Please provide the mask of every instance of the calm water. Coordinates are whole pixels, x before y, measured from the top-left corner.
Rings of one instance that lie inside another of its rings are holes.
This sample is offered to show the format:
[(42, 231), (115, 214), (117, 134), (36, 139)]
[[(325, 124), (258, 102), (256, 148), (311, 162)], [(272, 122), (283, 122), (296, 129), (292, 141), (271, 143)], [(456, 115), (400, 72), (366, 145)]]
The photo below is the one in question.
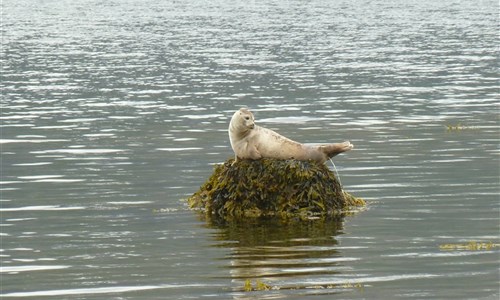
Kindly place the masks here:
[[(499, 243), (499, 156), (498, 1), (246, 1), (209, 0), (205, 1), (50, 1), (6, 0), (2, 2), (1, 204), (1, 298), (52, 299), (410, 299), (498, 299), (500, 248), (484, 251), (440, 250), (442, 244), (463, 244), (472, 241)], [(226, 130), (231, 114), (242, 105), (254, 109), (258, 123), (301, 142), (352, 141), (356, 149), (335, 159), (345, 189), (369, 201), (369, 209), (340, 221), (283, 224), (275, 221), (241, 222), (222, 227), (209, 224), (187, 208), (184, 199), (196, 191), (212, 172), (212, 166), (232, 156)], [(243, 292), (244, 282), (259, 280), (280, 290)]]

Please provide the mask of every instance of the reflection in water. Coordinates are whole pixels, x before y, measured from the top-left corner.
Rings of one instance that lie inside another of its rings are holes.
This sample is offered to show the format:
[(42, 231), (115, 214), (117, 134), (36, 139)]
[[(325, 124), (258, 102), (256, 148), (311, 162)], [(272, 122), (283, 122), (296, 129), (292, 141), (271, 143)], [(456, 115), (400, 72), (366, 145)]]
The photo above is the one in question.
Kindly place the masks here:
[(215, 237), (219, 242), (216, 247), (230, 248), (232, 253), (225, 257), (229, 262), (227, 267), (235, 285), (235, 290), (242, 292), (245, 288), (245, 284), (251, 283), (253, 290), (271, 289), (266, 295), (275, 298), (281, 296), (285, 297), (289, 291), (294, 290), (303, 290), (305, 294), (316, 293), (331, 293), (336, 292), (347, 287), (347, 285), (338, 283), (346, 280), (339, 281), (343, 270), (349, 269), (348, 262), (358, 259), (343, 256), (339, 250), (338, 243), (335, 237), (342, 233), (343, 218), (339, 217), (334, 219), (301, 221), (302, 220), (251, 219), (216, 225), (210, 224), (220, 230)]

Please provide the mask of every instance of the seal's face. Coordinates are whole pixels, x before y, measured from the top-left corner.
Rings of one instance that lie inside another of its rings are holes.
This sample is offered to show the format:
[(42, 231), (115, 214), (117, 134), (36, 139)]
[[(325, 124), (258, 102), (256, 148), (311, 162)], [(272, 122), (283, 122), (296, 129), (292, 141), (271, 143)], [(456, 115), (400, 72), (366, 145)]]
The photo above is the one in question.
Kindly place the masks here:
[(240, 119), (242, 127), (246, 129), (246, 130), (250, 130), (255, 128), (255, 123), (253, 114), (247, 109), (245, 108), (243, 108), (239, 110)]

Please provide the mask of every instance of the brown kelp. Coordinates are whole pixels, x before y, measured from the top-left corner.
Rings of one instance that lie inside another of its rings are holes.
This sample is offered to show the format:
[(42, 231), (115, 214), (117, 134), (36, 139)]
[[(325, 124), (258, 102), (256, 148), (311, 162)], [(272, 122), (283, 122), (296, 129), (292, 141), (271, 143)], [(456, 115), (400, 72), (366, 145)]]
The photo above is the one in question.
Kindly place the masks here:
[(278, 216), (284, 218), (296, 217), (305, 218), (331, 216), (340, 214), (352, 207), (365, 206), (364, 201), (349, 194), (343, 190), (333, 172), (329, 170), (325, 164), (319, 164), (313, 161), (265, 159), (256, 160), (237, 160), (231, 159), (222, 164), (216, 165), (212, 175), (188, 201), (191, 208), (199, 208), (212, 217), (221, 217), (226, 220), (238, 217)]

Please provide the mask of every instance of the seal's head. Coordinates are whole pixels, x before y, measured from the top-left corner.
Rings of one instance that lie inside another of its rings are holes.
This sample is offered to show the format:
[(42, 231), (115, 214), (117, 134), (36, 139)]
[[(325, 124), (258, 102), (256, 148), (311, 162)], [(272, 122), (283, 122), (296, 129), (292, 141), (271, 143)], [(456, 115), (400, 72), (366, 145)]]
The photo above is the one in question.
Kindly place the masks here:
[(237, 111), (234, 114), (231, 120), (230, 125), (230, 130), (232, 130), (239, 133), (246, 133), (246, 132), (255, 128), (255, 122), (253, 114), (246, 108), (242, 108)]

